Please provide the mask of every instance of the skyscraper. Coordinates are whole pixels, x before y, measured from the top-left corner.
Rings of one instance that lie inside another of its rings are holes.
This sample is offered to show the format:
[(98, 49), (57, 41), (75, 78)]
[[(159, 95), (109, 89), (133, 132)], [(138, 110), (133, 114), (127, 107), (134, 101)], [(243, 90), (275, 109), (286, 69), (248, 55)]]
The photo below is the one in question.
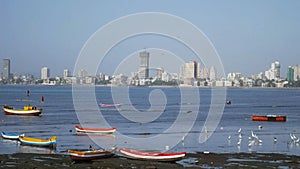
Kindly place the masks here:
[(162, 77), (163, 72), (164, 74), (164, 69), (162, 68), (157, 68), (157, 79), (160, 79), (161, 81)]
[(149, 52), (145, 51), (139, 53), (140, 61), (140, 65), (138, 75), (139, 79), (148, 79), (149, 77)]
[(292, 66), (290, 66), (288, 67), (287, 80), (290, 81), (294, 80), (294, 70)]
[(293, 66), (294, 74), (294, 80), (296, 81), (300, 80), (300, 65), (295, 65), (297, 66)]
[(280, 63), (277, 61), (276, 61), (272, 64), (274, 64), (274, 70), (275, 78), (279, 79), (280, 77)]
[(280, 79), (280, 63), (277, 61), (273, 62), (275, 63), (271, 63), (271, 68), (269, 70), (265, 71), (265, 75), (267, 79), (271, 80), (274, 79), (274, 80), (276, 79)]
[(67, 77), (71, 77), (71, 73), (70, 70), (66, 69), (64, 69), (63, 77), (66, 78)]
[(10, 72), (11, 74), (10, 69), (10, 59), (3, 59), (3, 78), (7, 80), (11, 79), (10, 78)]
[(46, 79), (50, 78), (50, 69), (46, 67), (43, 67), (41, 70), (41, 79), (44, 80), (48, 80)]
[(210, 80), (216, 80), (216, 69), (212, 66), (210, 69), (209, 76)]
[(199, 64), (195, 61), (191, 61), (189, 62), (184, 64), (181, 68), (181, 75), (184, 82), (184, 84), (192, 85), (194, 82), (194, 80), (198, 78), (198, 73), (200, 68), (200, 64)]

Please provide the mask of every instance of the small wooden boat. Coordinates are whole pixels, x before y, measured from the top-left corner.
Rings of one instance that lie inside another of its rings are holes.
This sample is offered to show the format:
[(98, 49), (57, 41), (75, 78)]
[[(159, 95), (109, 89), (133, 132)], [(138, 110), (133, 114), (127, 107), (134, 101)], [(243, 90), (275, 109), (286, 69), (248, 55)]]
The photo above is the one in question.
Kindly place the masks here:
[(99, 105), (102, 107), (118, 107), (122, 105), (123, 104), (108, 104), (100, 103)]
[(55, 148), (56, 146), (56, 136), (51, 137), (51, 138), (46, 140), (37, 138), (26, 137), (24, 136), (19, 136), (19, 141), (20, 139), (21, 144), (27, 145), (40, 146), (44, 147)]
[(113, 148), (108, 150), (100, 149), (96, 149), (78, 150), (68, 150), (68, 153), (71, 159), (74, 160), (83, 160), (87, 161), (96, 159), (107, 158), (113, 156), (116, 149), (115, 147)]
[(116, 128), (115, 127), (109, 128), (84, 128), (79, 126), (75, 126), (76, 133), (77, 132), (92, 133), (108, 134), (110, 134), (116, 131)]
[(282, 115), (252, 115), (252, 121), (266, 121), (281, 122), (285, 122), (286, 120), (286, 116)]
[(1, 135), (4, 139), (19, 140), (19, 136), (23, 136), (26, 134), (21, 134), (21, 135), (14, 133), (5, 132), (1, 131)]
[(128, 158), (135, 159), (147, 160), (162, 161), (176, 161), (181, 159), (185, 157), (186, 153), (187, 152), (173, 152), (171, 153), (157, 152), (141, 151), (128, 149), (122, 148), (120, 148), (120, 153), (126, 157)]
[(42, 108), (39, 108), (35, 106), (26, 105), (23, 109), (16, 110), (9, 106), (3, 106), (2, 108), (5, 114), (8, 115), (15, 115), (32, 116), (39, 116), (41, 114), (42, 110)]

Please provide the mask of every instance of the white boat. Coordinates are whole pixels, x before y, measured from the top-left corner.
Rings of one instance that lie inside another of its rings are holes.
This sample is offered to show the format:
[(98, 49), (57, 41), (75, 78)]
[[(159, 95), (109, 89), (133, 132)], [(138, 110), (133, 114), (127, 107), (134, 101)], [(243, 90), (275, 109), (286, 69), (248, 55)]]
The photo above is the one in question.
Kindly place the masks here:
[(129, 149), (121, 148), (119, 150), (121, 154), (128, 158), (135, 159), (145, 160), (162, 161), (176, 161), (181, 159), (185, 157), (186, 153), (187, 152), (173, 152), (169, 153), (159, 152), (141, 151)]
[(31, 116), (39, 116), (41, 114), (42, 110), (42, 108), (39, 108), (35, 106), (26, 105), (23, 109), (19, 109), (17, 110), (12, 108), (14, 107), (7, 106), (3, 106), (2, 108), (5, 114), (8, 115), (14, 115)]
[(14, 133), (5, 132), (1, 131), (1, 136), (5, 139), (18, 140), (19, 138), (19, 136), (23, 136), (26, 134), (21, 134), (21, 135)]

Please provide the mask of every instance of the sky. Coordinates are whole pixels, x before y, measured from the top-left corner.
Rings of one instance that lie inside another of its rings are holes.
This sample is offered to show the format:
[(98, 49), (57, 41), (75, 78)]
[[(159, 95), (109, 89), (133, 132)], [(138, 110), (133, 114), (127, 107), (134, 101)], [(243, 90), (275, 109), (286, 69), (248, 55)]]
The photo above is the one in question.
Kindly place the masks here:
[[(300, 1), (296, 0), (242, 0), (211, 1), (193, 0), (188, 1), (170, 0), (161, 1), (157, 0), (148, 1), (140, 0), (109, 1), (83, 0), (28, 0), (24, 1), (18, 0), (0, 0), (0, 60), (9, 58), (11, 62), (11, 73), (24, 74), (29, 73), (39, 77), (41, 68), (47, 66), (52, 77), (57, 75), (62, 76), (64, 68), (73, 70), (80, 53), (90, 39), (97, 31), (113, 21), (128, 15), (146, 12), (154, 12), (165, 13), (183, 18), (198, 28), (209, 40), (217, 52), (226, 74), (232, 72), (239, 72), (246, 76), (250, 76), (269, 69), (271, 63), (277, 60), (281, 63), (281, 77), (286, 77), (287, 66), (300, 64), (300, 11)], [(133, 71), (138, 69), (139, 60), (138, 52), (148, 48), (150, 52), (150, 67), (162, 67), (169, 72), (178, 72), (181, 63), (198, 59), (192, 51), (187, 49), (183, 44), (171, 38), (157, 35), (142, 35), (129, 37), (111, 48), (99, 66), (97, 71), (111, 74), (123, 71)], [(112, 36), (116, 33), (124, 31), (121, 25), (117, 32), (112, 32)], [(205, 56), (197, 53), (200, 58)], [(156, 22), (146, 20), (142, 22)], [(0, 67), (2, 71), (2, 63)]]

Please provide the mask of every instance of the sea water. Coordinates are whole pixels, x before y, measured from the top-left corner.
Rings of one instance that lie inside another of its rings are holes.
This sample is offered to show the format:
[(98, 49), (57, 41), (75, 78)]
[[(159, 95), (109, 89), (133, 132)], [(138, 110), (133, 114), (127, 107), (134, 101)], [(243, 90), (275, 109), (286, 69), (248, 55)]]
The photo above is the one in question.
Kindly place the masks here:
[[(259, 89), (249, 88), (245, 89), (235, 88), (226, 89), (226, 97), (221, 105), (224, 106), (224, 112), (217, 112), (222, 114), (220, 122), (216, 121), (216, 128), (212, 131), (206, 128), (205, 122), (212, 105), (212, 97), (220, 97), (212, 94), (212, 88), (196, 88), (190, 89), (150, 87), (107, 87), (97, 86), (92, 88), (94, 98), (85, 98), (85, 94), (74, 99), (73, 86), (21, 86), (5, 85), (0, 87), (0, 104), (21, 108), (25, 105), (35, 105), (43, 108), (42, 116), (23, 116), (5, 115), (1, 111), (0, 116), (0, 130), (20, 134), (25, 133), (26, 136), (46, 139), (57, 135), (57, 148), (53, 150), (45, 148), (20, 145), (20, 142), (0, 139), (0, 154), (21, 152), (40, 153), (64, 153), (69, 149), (84, 149), (90, 146), (107, 148), (111, 146), (142, 149), (149, 149), (163, 151), (209, 152), (222, 153), (252, 152), (279, 153), (300, 155), (300, 148), (298, 143), (291, 142), (290, 133), (300, 138), (300, 128), (299, 124), (300, 118), (300, 90), (294, 89)], [(75, 133), (74, 125), (105, 127), (117, 127), (117, 133), (106, 135), (89, 135)], [(250, 119), (253, 114), (265, 115), (270, 114), (287, 115), (287, 122), (255, 122)], [(98, 103), (117, 103), (122, 103), (121, 107), (100, 108)], [(261, 142), (255, 141), (251, 144), (251, 130), (258, 136)], [(170, 127), (178, 125), (182, 129), (188, 129), (188, 132), (181, 130), (169, 132)], [(198, 141), (200, 134), (207, 134), (207, 140), (203, 142)], [(81, 106), (78, 111), (74, 106), (74, 101), (88, 106)], [(187, 95), (191, 97), (185, 102), (184, 96), (185, 92), (192, 92)], [(149, 139), (149, 143), (143, 145), (143, 139)], [(230, 105), (225, 104), (225, 100), (232, 100)], [(26, 96), (27, 90), (31, 91), (30, 95)], [(198, 95), (192, 94), (196, 91), (200, 93)], [(41, 97), (44, 97), (44, 102), (41, 102)], [(241, 135), (237, 132), (241, 128)], [(182, 112), (186, 113), (181, 117)], [(176, 141), (176, 145), (171, 144)]]

